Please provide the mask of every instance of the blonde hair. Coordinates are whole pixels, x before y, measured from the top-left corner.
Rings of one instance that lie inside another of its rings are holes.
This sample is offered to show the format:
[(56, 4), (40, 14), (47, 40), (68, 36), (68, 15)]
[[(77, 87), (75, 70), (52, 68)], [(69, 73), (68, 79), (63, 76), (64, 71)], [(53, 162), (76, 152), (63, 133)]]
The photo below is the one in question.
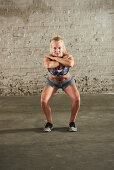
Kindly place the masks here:
[(57, 36), (50, 40), (50, 54), (52, 54), (52, 42), (54, 41), (59, 42), (57, 41), (62, 41), (63, 43), (63, 53), (66, 54), (67, 53), (65, 45), (63, 40), (61, 36), (57, 35), (59, 36)]

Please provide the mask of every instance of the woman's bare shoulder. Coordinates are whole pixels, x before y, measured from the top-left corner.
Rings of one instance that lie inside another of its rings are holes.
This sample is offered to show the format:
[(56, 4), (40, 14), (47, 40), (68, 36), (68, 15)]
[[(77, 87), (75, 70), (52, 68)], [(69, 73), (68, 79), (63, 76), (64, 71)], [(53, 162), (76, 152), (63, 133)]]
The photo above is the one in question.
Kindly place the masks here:
[(69, 58), (67, 59), (71, 58), (70, 59), (74, 57), (72, 55), (67, 53), (67, 54), (64, 55), (64, 58)]
[(49, 60), (49, 58), (50, 54), (48, 54), (44, 56), (44, 60)]

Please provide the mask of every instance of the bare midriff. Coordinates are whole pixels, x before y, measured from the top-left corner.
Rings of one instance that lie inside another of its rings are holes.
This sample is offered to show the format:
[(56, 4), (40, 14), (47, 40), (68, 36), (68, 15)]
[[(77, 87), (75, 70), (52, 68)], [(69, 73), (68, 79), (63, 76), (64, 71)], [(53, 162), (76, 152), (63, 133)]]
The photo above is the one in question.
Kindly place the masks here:
[(70, 73), (68, 72), (66, 75), (62, 76), (54, 76), (51, 74), (49, 74), (49, 77), (53, 80), (58, 82), (63, 81), (69, 78), (70, 77)]

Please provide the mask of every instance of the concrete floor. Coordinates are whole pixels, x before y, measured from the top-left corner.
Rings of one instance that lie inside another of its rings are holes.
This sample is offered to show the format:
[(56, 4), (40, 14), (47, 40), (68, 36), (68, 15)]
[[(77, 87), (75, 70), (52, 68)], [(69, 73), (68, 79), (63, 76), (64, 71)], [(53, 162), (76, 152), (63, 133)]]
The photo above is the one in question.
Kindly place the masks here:
[(65, 94), (59, 94), (52, 97), (50, 101), (50, 105), (52, 110), (52, 114), (54, 129), (50, 133), (43, 132), (43, 128), (46, 120), (41, 107), (40, 102), (40, 96), (20, 97), (0, 97), (0, 170), (110, 170), (114, 169), (113, 157), (114, 151), (113, 149), (114, 145), (113, 127), (114, 99), (114, 95), (96, 94), (81, 94), (81, 105), (76, 122), (78, 127), (78, 132), (68, 132), (68, 125), (70, 117), (71, 99)]

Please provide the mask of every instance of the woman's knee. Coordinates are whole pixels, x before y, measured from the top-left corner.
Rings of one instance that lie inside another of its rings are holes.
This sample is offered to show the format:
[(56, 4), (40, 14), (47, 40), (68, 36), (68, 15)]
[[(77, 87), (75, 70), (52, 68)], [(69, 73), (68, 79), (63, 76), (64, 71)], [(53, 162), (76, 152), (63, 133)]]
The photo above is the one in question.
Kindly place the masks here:
[(73, 100), (73, 102), (79, 105), (80, 105), (80, 95), (76, 95), (72, 100)]
[(56, 89), (55, 89), (50, 86), (45, 86), (45, 88), (43, 90), (41, 97), (41, 105), (47, 105), (49, 101), (52, 96), (56, 91)]
[(41, 106), (47, 105), (49, 101), (47, 98), (41, 97)]

